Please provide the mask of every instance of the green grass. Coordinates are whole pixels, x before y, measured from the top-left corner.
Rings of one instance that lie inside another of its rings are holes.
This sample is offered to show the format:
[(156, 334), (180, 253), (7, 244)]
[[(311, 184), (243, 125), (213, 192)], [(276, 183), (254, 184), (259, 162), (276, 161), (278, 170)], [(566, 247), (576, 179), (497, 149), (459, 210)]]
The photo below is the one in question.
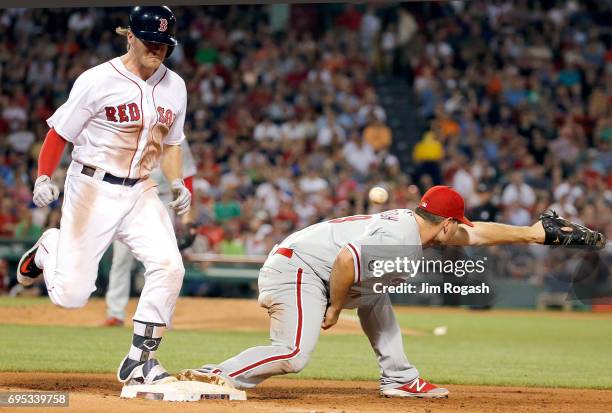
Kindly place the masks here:
[(34, 305), (41, 305), (50, 303), (48, 297), (21, 297), (17, 298), (6, 296), (0, 296), (0, 307), (28, 307)]
[[(406, 354), (419, 369), (422, 376), (436, 382), (458, 384), (507, 385), (590, 388), (612, 388), (612, 353), (610, 346), (612, 335), (609, 318), (579, 318), (570, 316), (539, 314), (525, 316), (519, 313), (473, 313), (467, 312), (447, 313), (433, 312), (429, 314), (400, 314), (398, 318), (403, 326), (429, 333), (435, 326), (446, 325), (449, 333), (444, 336), (410, 336), (404, 338)], [(0, 371), (45, 371), (112, 372), (129, 347), (132, 332), (126, 328), (113, 329), (74, 327), (0, 325)], [(266, 333), (234, 333), (174, 330), (167, 334), (158, 354), (165, 366), (172, 371), (205, 363), (218, 362), (237, 353), (250, 346), (268, 343)], [(323, 335), (320, 340), (309, 367), (295, 377), (310, 378), (378, 380), (378, 369), (373, 352), (363, 335)]]

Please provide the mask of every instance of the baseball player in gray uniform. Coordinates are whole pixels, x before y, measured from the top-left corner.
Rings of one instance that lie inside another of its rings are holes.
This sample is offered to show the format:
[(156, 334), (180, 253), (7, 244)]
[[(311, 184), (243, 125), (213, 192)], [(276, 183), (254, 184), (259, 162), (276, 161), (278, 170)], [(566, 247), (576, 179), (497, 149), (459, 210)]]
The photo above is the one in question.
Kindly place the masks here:
[[(131, 271), (135, 260), (134, 256), (126, 245), (119, 240), (115, 240), (112, 245), (113, 247), (113, 257), (111, 267), (109, 273), (109, 282), (107, 292), (105, 297), (107, 308), (107, 317), (104, 324), (107, 326), (123, 326), (125, 317), (125, 312), (129, 299), (131, 280)], [(174, 217), (175, 213), (167, 205), (172, 201), (173, 197), (170, 184), (159, 167), (151, 172), (150, 178), (158, 183), (158, 195), (171, 217)], [(188, 189), (192, 187), (192, 179), (196, 172), (196, 164), (186, 139), (181, 142), (182, 164), (182, 171), (185, 185)], [(181, 216), (182, 223), (187, 226), (192, 222), (192, 216), (189, 212)]]
[(288, 237), (270, 253), (259, 274), (259, 303), (268, 310), (271, 322), (270, 327), (271, 345), (253, 347), (217, 365), (205, 365), (201, 368), (184, 370), (179, 375), (180, 380), (195, 380), (250, 389), (270, 376), (301, 371), (307, 364), (318, 339), (320, 328), (327, 329), (335, 325), (343, 308), (357, 308), (361, 325), (375, 352), (380, 368), (380, 390), (382, 395), (389, 397), (447, 398), (449, 391), (434, 385), (421, 378), (417, 369), (409, 361), (404, 352), (401, 333), (388, 294), (372, 294), (369, 300), (352, 299), (359, 296), (359, 287), (367, 282), (362, 254), (365, 246), (415, 246), (413, 258), (417, 259), (422, 247), (434, 244), (461, 245), (490, 245), (511, 243), (553, 243), (544, 228), (543, 219), (530, 226), (523, 227), (481, 222), (471, 223), (464, 215), (464, 201), (459, 193), (447, 186), (436, 186), (426, 192), (415, 210), (397, 209), (371, 215), (359, 215), (335, 219), (310, 226)]

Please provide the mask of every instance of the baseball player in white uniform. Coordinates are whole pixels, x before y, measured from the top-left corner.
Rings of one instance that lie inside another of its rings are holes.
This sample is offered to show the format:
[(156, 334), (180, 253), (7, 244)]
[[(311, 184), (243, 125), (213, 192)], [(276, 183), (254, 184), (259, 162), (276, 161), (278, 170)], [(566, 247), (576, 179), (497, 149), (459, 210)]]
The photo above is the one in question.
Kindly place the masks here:
[(174, 200), (168, 205), (180, 215), (189, 211), (191, 196), (182, 179), (181, 150), (187, 98), (185, 82), (162, 63), (177, 43), (174, 37), (175, 16), (168, 7), (136, 7), (131, 11), (129, 29), (117, 29), (118, 33), (126, 36), (128, 49), (126, 54), (89, 69), (77, 78), (67, 100), (47, 121), (50, 128), (40, 153), (38, 176), (34, 188), (33, 200), (38, 207), (45, 206), (58, 198), (59, 191), (50, 178), (58, 163), (67, 140), (74, 145), (65, 183), (60, 227), (47, 230), (31, 250), (24, 254), (19, 264), (17, 278), (22, 285), (30, 285), (39, 277), (43, 275), (51, 302), (65, 308), (83, 307), (94, 290), (99, 261), (111, 242), (117, 239), (124, 243), (145, 268), (145, 283), (134, 317), (134, 335), (129, 352), (120, 364), (117, 375), (119, 381), (126, 384), (156, 384), (174, 380), (154, 357), (165, 329), (170, 324), (182, 282), (184, 270), (170, 217), (158, 196), (156, 184), (150, 177), (151, 171), (159, 165), (171, 185)]
[[(107, 318), (104, 325), (111, 326), (123, 326), (125, 317), (125, 310), (129, 300), (131, 280), (131, 271), (135, 261), (134, 256), (130, 251), (128, 246), (116, 239), (112, 244), (113, 252), (112, 264), (109, 273), (109, 282), (107, 292), (105, 297), (107, 308)], [(165, 178), (160, 168), (157, 168), (152, 171), (150, 176), (154, 181), (158, 183), (158, 194), (160, 199), (165, 206), (172, 220), (174, 220), (174, 211), (167, 206), (172, 200), (173, 196), (170, 183)], [(182, 174), (185, 182), (185, 186), (192, 192), (192, 181), (193, 177), (196, 173), (196, 164), (186, 139), (181, 142), (182, 160)], [(182, 215), (182, 223), (186, 226), (191, 223), (192, 218), (189, 213)]]
[(185, 370), (178, 375), (180, 380), (196, 380), (228, 385), (238, 388), (251, 388), (270, 376), (301, 371), (307, 364), (318, 339), (320, 328), (327, 329), (335, 325), (343, 308), (358, 308), (358, 314), (363, 330), (368, 337), (377, 357), (380, 368), (380, 390), (382, 395), (392, 397), (440, 398), (448, 395), (448, 390), (434, 385), (421, 378), (417, 369), (409, 361), (404, 352), (401, 333), (388, 294), (371, 294), (364, 300), (364, 291), (359, 288), (367, 283), (367, 266), (362, 255), (364, 246), (412, 246), (413, 259), (418, 259), (423, 247), (434, 244), (465, 245), (490, 245), (506, 243), (544, 243), (545, 233), (541, 220), (528, 227), (518, 227), (501, 224), (480, 222), (472, 223), (464, 215), (464, 201), (459, 193), (447, 186), (435, 186), (425, 193), (416, 210), (398, 209), (371, 215), (359, 215), (335, 219), (310, 226), (288, 237), (270, 253), (259, 274), (259, 303), (268, 310), (271, 322), (270, 327), (271, 345), (253, 347), (217, 365), (205, 365), (201, 368)]

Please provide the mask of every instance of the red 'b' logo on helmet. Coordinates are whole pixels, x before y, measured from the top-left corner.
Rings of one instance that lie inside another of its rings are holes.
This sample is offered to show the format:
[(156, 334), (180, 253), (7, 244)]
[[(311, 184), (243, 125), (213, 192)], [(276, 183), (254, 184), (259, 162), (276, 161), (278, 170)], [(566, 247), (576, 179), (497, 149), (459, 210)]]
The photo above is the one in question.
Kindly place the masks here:
[(160, 25), (158, 29), (160, 32), (164, 32), (166, 31), (168, 27), (168, 23), (167, 19), (163, 18), (161, 19), (160, 20)]

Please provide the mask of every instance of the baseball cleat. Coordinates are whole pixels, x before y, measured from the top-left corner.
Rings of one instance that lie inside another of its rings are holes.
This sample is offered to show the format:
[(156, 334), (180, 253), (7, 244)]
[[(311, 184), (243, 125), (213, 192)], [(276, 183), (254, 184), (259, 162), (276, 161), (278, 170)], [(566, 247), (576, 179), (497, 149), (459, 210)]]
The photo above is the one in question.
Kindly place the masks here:
[(50, 228), (44, 232), (32, 248), (31, 248), (24, 254), (22, 256), (18, 264), (17, 271), (17, 280), (19, 284), (26, 287), (32, 285), (41, 275), (43, 273), (43, 269), (39, 268), (35, 263), (35, 259), (36, 253), (42, 241), (49, 232), (53, 230), (58, 230), (55, 228)]
[(180, 371), (176, 378), (181, 381), (197, 381), (231, 388), (235, 388), (235, 387), (229, 378), (225, 377), (220, 369), (215, 366), (206, 365), (196, 369), (187, 369)]
[(109, 317), (104, 321), (103, 326), (110, 327), (120, 327), (124, 326), (124, 321), (121, 319), (114, 317)]
[(448, 397), (449, 393), (448, 389), (438, 387), (424, 380), (417, 377), (417, 378), (410, 382), (398, 387), (385, 389), (381, 389), (381, 395), (388, 397), (398, 397), (421, 398), (444, 398)]
[(125, 385), (160, 384), (174, 382), (178, 380), (175, 377), (170, 375), (162, 365), (155, 359), (150, 359), (144, 362), (142, 362), (130, 359), (126, 356), (121, 363), (117, 372), (117, 379)]

